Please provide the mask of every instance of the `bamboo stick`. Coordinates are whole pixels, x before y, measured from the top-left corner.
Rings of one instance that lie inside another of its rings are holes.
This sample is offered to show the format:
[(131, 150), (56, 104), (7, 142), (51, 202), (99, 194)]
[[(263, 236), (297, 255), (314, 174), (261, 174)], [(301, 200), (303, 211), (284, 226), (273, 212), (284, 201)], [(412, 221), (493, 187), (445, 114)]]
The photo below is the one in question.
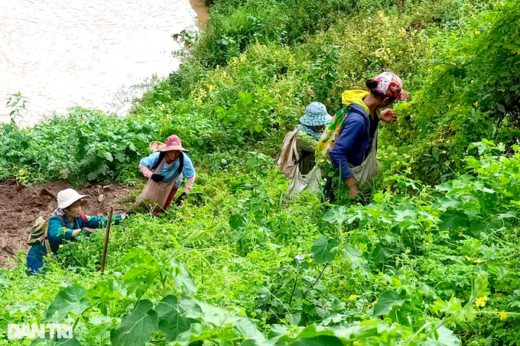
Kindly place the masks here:
[(102, 258), (101, 269), (101, 273), (104, 273), (105, 265), (106, 261), (106, 257), (109, 239), (110, 230), (112, 218), (113, 211), (113, 207), (111, 207), (108, 217), (107, 222), (107, 226), (105, 236), (104, 246)]

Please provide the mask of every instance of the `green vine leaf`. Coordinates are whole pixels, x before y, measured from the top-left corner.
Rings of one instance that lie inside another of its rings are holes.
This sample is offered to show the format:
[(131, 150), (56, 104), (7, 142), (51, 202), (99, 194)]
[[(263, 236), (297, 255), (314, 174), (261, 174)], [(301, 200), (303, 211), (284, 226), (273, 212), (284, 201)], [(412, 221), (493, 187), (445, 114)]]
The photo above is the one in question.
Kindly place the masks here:
[(322, 236), (314, 241), (312, 249), (312, 253), (314, 254), (315, 261), (319, 264), (332, 261), (335, 257), (337, 252), (334, 249), (340, 245), (335, 239), (330, 239), (326, 236)]
[(153, 308), (152, 302), (145, 300), (141, 300), (133, 311), (128, 315), (122, 318), (121, 324), (110, 332), (110, 339), (113, 346), (144, 346), (147, 341), (149, 341), (151, 334), (158, 331), (158, 314)]
[(45, 316), (46, 321), (61, 322), (70, 313), (74, 314), (78, 318), (82, 313), (91, 306), (90, 301), (86, 296), (87, 294), (87, 290), (77, 284), (73, 284), (59, 292), (54, 301), (46, 311)]

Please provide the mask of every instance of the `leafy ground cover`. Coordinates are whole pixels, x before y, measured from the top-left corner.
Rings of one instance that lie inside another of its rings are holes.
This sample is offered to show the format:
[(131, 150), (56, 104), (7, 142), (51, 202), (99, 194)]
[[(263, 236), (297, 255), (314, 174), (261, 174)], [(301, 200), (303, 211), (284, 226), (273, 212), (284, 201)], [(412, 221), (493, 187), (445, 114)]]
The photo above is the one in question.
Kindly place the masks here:
[[(215, 2), (206, 32), (196, 42), (181, 68), (166, 80), (157, 82), (124, 120), (81, 108), (30, 129), (20, 129), (12, 124), (3, 125), (0, 141), (0, 178), (14, 177), (26, 185), (64, 177), (78, 184), (89, 181), (137, 182), (137, 160), (146, 153), (147, 143), (175, 132), (182, 138), (198, 168), (197, 182), (184, 206), (170, 211), (163, 219), (140, 214), (113, 229), (105, 275), (97, 273), (104, 237), (102, 233), (62, 247), (59, 256), (50, 260), (45, 278), (27, 276), (23, 264), (12, 270), (0, 272), (0, 333), (5, 336), (7, 323), (63, 322), (73, 325), (75, 338), (68, 345), (168, 345), (382, 345), (497, 345), (518, 343), (519, 284), (518, 259), (518, 208), (520, 204), (520, 155), (515, 144), (518, 97), (519, 5), (517, 1), (325, 1), (249, 1), (224, 0)], [(288, 182), (273, 166), (285, 131), (295, 125), (305, 105), (319, 98), (334, 112), (344, 89), (362, 87), (364, 79), (388, 68), (403, 76), (412, 101), (395, 106), (401, 114), (398, 124), (382, 128), (379, 157), (384, 175), (373, 185), (370, 197), (358, 205), (322, 205), (318, 196), (303, 194), (294, 199), (283, 198)], [(320, 11), (319, 21), (312, 18), (313, 9)], [(2, 338), (0, 344), (17, 344)], [(41, 341), (49, 346), (60, 341)]]
[(217, 343), (274, 344), (372, 344), (387, 343), (459, 345), (460, 341), (479, 344), (492, 339), (517, 343), (516, 318), (518, 312), (517, 221), (520, 155), (505, 157), (500, 149), (488, 142), (477, 145), (483, 151), (467, 158), (466, 170), (456, 179), (431, 188), (401, 176), (389, 176), (386, 181), (402, 193), (397, 194), (389, 190), (375, 195), (373, 203), (363, 206), (334, 206), (326, 210), (312, 195), (301, 195), (296, 202), (281, 199), (286, 184), (280, 180), (279, 189), (272, 189), (272, 180), (281, 179), (274, 171), (267, 179), (259, 179), (256, 168), (234, 181), (222, 173), (213, 178), (215, 186), (199, 185), (190, 204), (171, 212), (165, 219), (154, 219), (145, 215), (132, 218), (127, 224), (115, 228), (109, 250), (110, 275), (102, 276), (96, 272), (103, 244), (103, 234), (97, 232), (91, 240), (67, 244), (49, 266), (45, 279), (30, 277), (20, 268), (2, 274), (2, 299), (6, 304), (5, 321), (30, 322), (43, 320), (75, 324), (77, 339), (86, 344), (138, 345), (150, 340), (163, 344), (168, 341), (186, 344), (202, 339)]

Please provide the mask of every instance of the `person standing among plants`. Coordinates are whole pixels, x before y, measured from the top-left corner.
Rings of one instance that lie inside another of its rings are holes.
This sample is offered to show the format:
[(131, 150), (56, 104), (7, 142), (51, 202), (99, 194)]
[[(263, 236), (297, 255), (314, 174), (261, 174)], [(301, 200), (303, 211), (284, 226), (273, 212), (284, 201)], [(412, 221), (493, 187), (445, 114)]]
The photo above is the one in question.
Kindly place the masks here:
[[(39, 225), (38, 229), (45, 232), (43, 235), (31, 232), (28, 244), (32, 246), (27, 255), (27, 264), (28, 268), (31, 273), (40, 273), (43, 263), (43, 257), (51, 253), (57, 254), (59, 249), (62, 245), (63, 240), (70, 240), (74, 241), (77, 236), (82, 233), (90, 237), (90, 229), (102, 228), (106, 226), (107, 217), (97, 217), (85, 215), (82, 211), (82, 199), (90, 196), (86, 195), (81, 195), (73, 189), (69, 188), (59, 192), (57, 198), (58, 208), (53, 212), (52, 216), (47, 222), (40, 218), (36, 221)], [(125, 220), (128, 214), (122, 214), (112, 216), (114, 224), (119, 224), (120, 220)]]
[[(345, 107), (339, 111), (331, 124), (318, 143), (318, 149), (324, 157), (328, 153), (334, 167), (340, 170), (341, 179), (348, 184), (350, 197), (354, 197), (359, 194), (358, 186), (366, 185), (378, 172), (376, 156), (379, 120), (389, 123), (396, 121), (397, 113), (390, 109), (380, 110), (391, 105), (398, 99), (404, 101), (408, 99), (408, 93), (402, 89), (402, 81), (397, 75), (391, 72), (385, 72), (372, 79), (367, 79), (366, 84), (368, 91), (357, 90), (345, 91), (342, 96), (342, 100)], [(326, 197), (333, 197), (332, 180), (328, 177), (325, 192)]]
[(300, 118), (300, 124), (298, 128), (298, 136), (296, 144), (300, 160), (299, 163), (299, 170), (304, 175), (310, 172), (315, 167), (315, 150), (319, 140), (324, 130), (324, 126), (330, 123), (333, 118), (328, 113), (325, 105), (319, 102), (313, 102), (306, 107), (306, 112), (304, 116)]
[(191, 160), (187, 154), (187, 150), (183, 148), (180, 138), (175, 135), (168, 137), (165, 144), (160, 143), (157, 147), (157, 151), (146, 157), (141, 160), (139, 166), (143, 175), (149, 179), (147, 184), (136, 200), (136, 205), (151, 204), (154, 216), (165, 212), (169, 207), (175, 196), (181, 184), (184, 177), (188, 179), (183, 192), (176, 201), (177, 206), (181, 205), (192, 187), (196, 177), (195, 169)]
[(315, 149), (326, 125), (333, 119), (328, 113), (325, 105), (319, 102), (313, 102), (306, 107), (306, 113), (300, 119), (300, 125), (297, 126), (295, 140), (296, 151), (298, 155), (297, 166), (288, 188), (287, 195), (297, 194), (305, 189), (316, 192), (319, 192), (319, 182), (321, 179), (321, 175), (319, 171), (314, 169), (316, 165), (315, 156)]

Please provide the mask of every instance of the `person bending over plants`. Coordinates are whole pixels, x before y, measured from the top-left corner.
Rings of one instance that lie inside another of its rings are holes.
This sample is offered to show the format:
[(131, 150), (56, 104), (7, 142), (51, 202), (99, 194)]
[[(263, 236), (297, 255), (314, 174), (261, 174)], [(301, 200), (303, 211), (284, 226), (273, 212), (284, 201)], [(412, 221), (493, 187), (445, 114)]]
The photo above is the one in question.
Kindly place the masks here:
[[(366, 84), (368, 91), (357, 90), (345, 91), (342, 96), (342, 100), (345, 107), (338, 112), (320, 140), (317, 148), (322, 156), (329, 156), (336, 172), (339, 168), (341, 179), (348, 184), (350, 197), (354, 197), (359, 194), (358, 187), (367, 184), (378, 172), (376, 156), (379, 121), (394, 122), (398, 114), (390, 109), (380, 110), (393, 104), (397, 98), (404, 101), (408, 99), (408, 93), (402, 89), (402, 81), (397, 75), (391, 72), (385, 72), (372, 79), (367, 79)], [(328, 176), (324, 193), (329, 199), (334, 200), (331, 175), (339, 175), (335, 173)]]
[[(52, 253), (57, 254), (59, 249), (62, 245), (63, 240), (74, 240), (81, 233), (85, 233), (88, 237), (90, 233), (89, 229), (102, 228), (106, 226), (107, 217), (95, 217), (85, 215), (82, 211), (82, 199), (90, 196), (86, 195), (81, 195), (73, 189), (69, 188), (59, 192), (57, 196), (58, 207), (53, 213), (51, 218), (46, 222), (41, 218), (35, 222), (41, 226), (32, 228), (41, 230), (46, 229), (43, 235), (32, 232), (28, 242), (32, 246), (27, 255), (27, 264), (28, 268), (31, 273), (40, 273), (43, 263), (43, 257), (48, 254)], [(127, 213), (119, 215), (115, 215), (112, 217), (114, 224), (119, 224), (120, 220), (126, 219)]]
[(154, 216), (163, 213), (168, 209), (176, 194), (181, 184), (184, 177), (186, 177), (187, 181), (183, 192), (176, 201), (177, 206), (181, 205), (192, 187), (196, 177), (195, 169), (191, 160), (187, 154), (187, 150), (183, 148), (180, 138), (175, 135), (168, 137), (165, 144), (154, 142), (150, 145), (152, 151), (158, 150), (147, 157), (141, 160), (139, 166), (144, 176), (149, 179), (147, 184), (140, 195), (137, 197), (136, 204), (138, 206), (145, 205), (152, 209)]

